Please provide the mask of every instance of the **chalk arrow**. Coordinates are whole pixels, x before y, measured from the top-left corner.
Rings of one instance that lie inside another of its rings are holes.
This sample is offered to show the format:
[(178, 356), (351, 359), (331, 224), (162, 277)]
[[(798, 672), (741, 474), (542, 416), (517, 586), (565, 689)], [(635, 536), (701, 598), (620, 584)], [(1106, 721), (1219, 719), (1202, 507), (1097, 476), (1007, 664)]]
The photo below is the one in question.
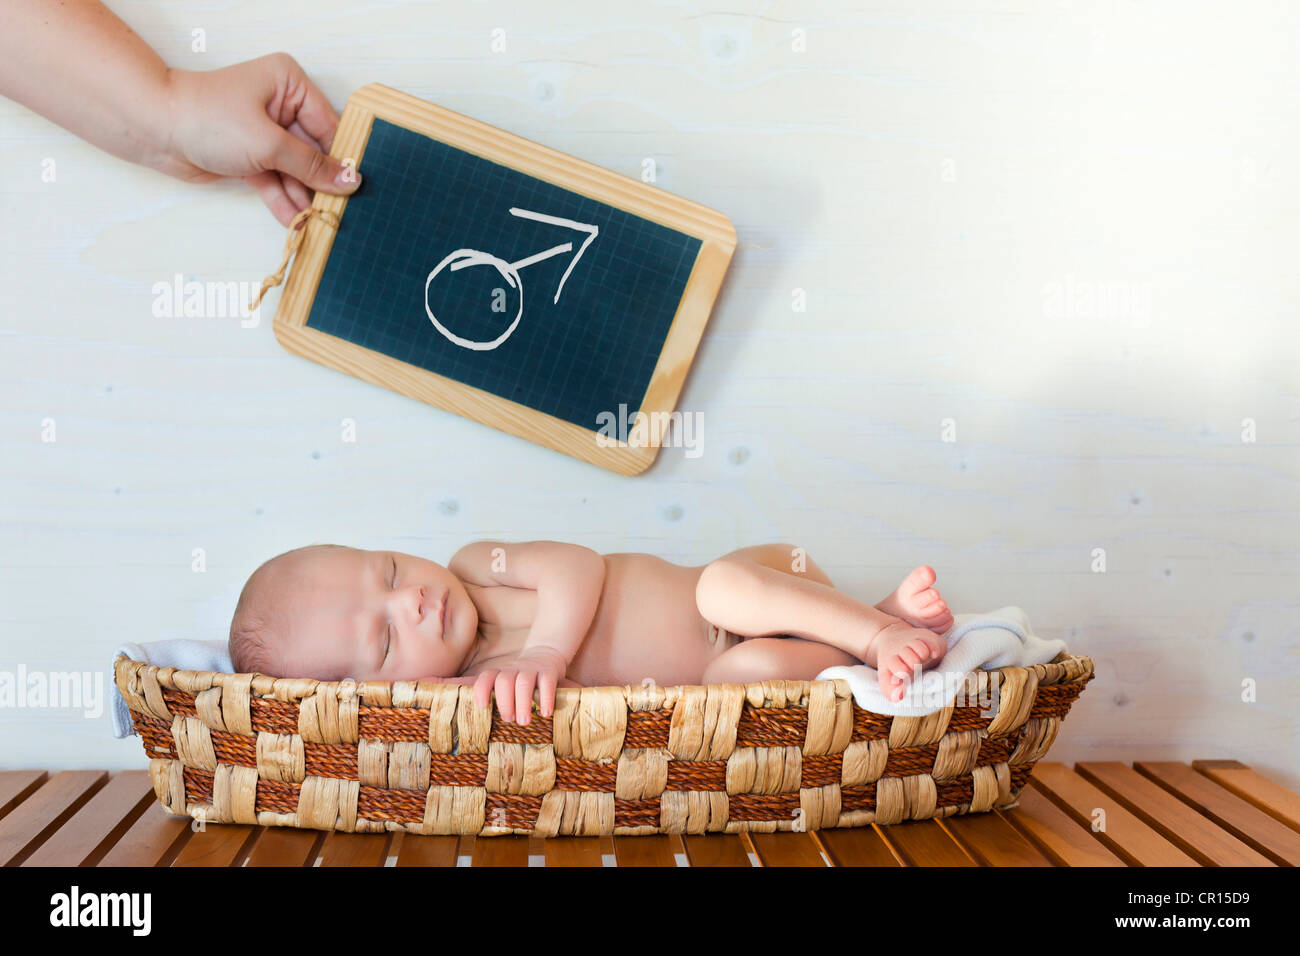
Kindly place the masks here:
[[(593, 224), (587, 224), (511, 206), (509, 212), (515, 216), (567, 227), (588, 233), (571, 260), (557, 287), (553, 302), (558, 302), (564, 284), (580, 258), (598, 234), (598, 227)], [(516, 269), (556, 254), (572, 249), (572, 243), (566, 243), (513, 264)]]

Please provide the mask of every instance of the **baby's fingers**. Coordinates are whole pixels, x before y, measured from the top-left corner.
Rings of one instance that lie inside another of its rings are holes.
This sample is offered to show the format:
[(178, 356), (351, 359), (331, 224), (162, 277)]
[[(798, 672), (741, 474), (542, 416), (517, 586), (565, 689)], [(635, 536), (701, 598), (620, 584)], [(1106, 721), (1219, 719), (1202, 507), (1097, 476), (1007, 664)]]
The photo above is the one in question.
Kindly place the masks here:
[(525, 726), (530, 722), (534, 687), (537, 680), (537, 673), (533, 671), (520, 671), (515, 684), (515, 703), (519, 726)]
[(514, 688), (517, 672), (513, 669), (500, 671), (496, 677), (495, 687), (497, 706), (504, 721), (513, 721), (515, 717), (514, 708), (515, 701)]
[(475, 704), (482, 709), (489, 708), (493, 684), (497, 675), (497, 670), (485, 671), (479, 675), (474, 685)]
[(551, 717), (553, 713), (557, 680), (555, 676), (549, 673), (543, 672), (538, 676), (538, 686), (540, 701), (540, 712), (542, 717)]

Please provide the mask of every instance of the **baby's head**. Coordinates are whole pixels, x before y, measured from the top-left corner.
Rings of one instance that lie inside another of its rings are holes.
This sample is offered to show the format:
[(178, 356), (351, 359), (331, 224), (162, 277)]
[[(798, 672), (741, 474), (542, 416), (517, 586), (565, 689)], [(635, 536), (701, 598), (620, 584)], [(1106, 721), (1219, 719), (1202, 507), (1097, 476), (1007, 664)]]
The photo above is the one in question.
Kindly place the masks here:
[(460, 580), (443, 566), (401, 552), (364, 550), (338, 545), (313, 545), (273, 557), (253, 572), (241, 592), (230, 628), (229, 647), (235, 672), (258, 672), (279, 677), (308, 677), (323, 680), (409, 680), (458, 676), (473, 652), (478, 626), (477, 611)]

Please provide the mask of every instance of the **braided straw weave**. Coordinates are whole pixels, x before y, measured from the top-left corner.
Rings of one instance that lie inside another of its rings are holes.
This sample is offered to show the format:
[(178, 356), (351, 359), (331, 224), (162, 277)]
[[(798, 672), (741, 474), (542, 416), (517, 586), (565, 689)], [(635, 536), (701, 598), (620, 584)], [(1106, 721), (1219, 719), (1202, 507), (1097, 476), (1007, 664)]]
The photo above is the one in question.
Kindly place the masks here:
[(880, 824), (985, 811), (1014, 804), (1035, 763), (1049, 748), (1072, 703), (1093, 675), (1093, 660), (1062, 653), (1052, 663), (971, 673), (955, 705), (927, 717), (889, 717), (858, 708), (845, 681), (772, 681), (698, 686), (559, 688), (552, 718), (541, 718), (535, 702), (531, 722), (523, 728), (475, 705), (470, 686), (419, 682), (332, 682), (162, 668), (118, 656), (114, 677), (144, 744), (156, 795), (168, 812), (223, 822), (362, 832), (397, 830), (418, 834), (616, 835), (795, 830)]

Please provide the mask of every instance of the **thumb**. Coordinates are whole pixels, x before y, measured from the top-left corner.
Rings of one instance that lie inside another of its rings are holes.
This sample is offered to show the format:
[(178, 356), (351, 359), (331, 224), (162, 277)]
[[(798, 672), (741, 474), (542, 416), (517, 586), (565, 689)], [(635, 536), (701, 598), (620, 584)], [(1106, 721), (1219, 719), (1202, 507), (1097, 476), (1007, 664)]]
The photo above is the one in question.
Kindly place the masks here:
[(277, 125), (273, 124), (275, 128), (276, 139), (271, 161), (273, 168), (296, 179), (310, 189), (332, 194), (347, 195), (355, 191), (361, 181), (361, 174), (351, 165), (346, 166), (337, 159), (318, 150)]

